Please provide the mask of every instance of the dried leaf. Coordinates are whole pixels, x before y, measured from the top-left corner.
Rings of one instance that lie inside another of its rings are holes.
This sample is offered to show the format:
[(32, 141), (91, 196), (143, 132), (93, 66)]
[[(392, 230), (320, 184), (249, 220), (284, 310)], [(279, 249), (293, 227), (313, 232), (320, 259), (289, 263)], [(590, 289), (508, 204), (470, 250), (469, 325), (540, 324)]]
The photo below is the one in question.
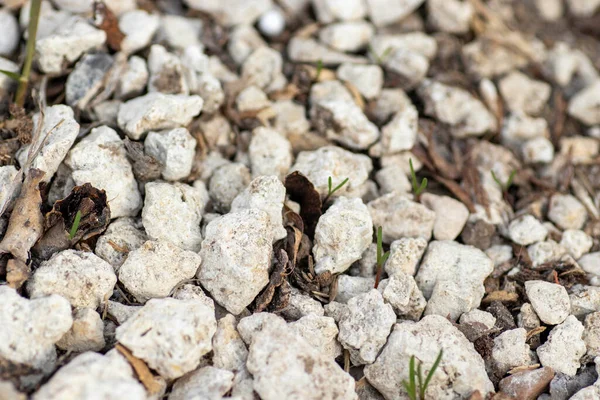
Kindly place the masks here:
[(132, 164), (134, 174), (137, 179), (143, 182), (159, 179), (161, 175), (163, 166), (160, 162), (150, 155), (145, 154), (144, 147), (142, 143), (132, 141), (127, 138), (125, 138), (124, 142), (127, 153), (127, 157)]
[(162, 390), (162, 386), (157, 380), (148, 367), (144, 361), (136, 357), (125, 347), (118, 342), (115, 347), (128, 361), (131, 365), (135, 371), (140, 381), (144, 386), (149, 394), (152, 395), (158, 394)]
[(22, 188), (19, 196), (16, 201), (11, 215), (6, 233), (0, 245), (0, 253), (11, 253), (14, 257), (23, 262), (27, 262), (29, 255), (29, 251), (42, 235), (44, 228), (44, 222), (40, 207), (42, 200), (39, 188), (39, 184), (45, 175), (45, 172), (37, 169), (30, 169)]
[[(284, 285), (287, 281), (289, 259), (287, 253), (282, 249), (277, 253), (275, 266), (271, 274), (269, 283), (260, 295), (255, 300), (254, 312), (257, 313), (264, 311), (268, 309), (271, 312), (276, 312), (281, 310), (286, 307), (289, 300), (289, 295), (291, 291), (289, 285)], [(277, 290), (282, 287), (284, 293), (279, 293), (275, 296)], [(275, 304), (273, 304), (273, 300), (277, 300)]]
[(318, 221), (322, 213), (321, 209), (322, 205), (320, 196), (309, 179), (296, 170), (285, 178), (285, 185), (287, 193), (291, 199), (299, 203), (301, 208), (300, 213), (304, 223), (304, 231), (311, 239), (314, 235), (314, 231)]
[(9, 287), (15, 289), (19, 289), (23, 284), (28, 279), (31, 272), (30, 268), (27, 264), (20, 260), (16, 259), (12, 259), (8, 261), (6, 269), (6, 279)]
[(518, 294), (513, 292), (509, 292), (502, 290), (496, 290), (487, 295), (482, 301), (482, 304), (490, 304), (495, 301), (506, 302), (516, 302), (519, 298)]
[(106, 41), (109, 47), (114, 51), (121, 51), (121, 43), (125, 36), (120, 30), (118, 18), (115, 15), (103, 2), (94, 2), (94, 13), (97, 27), (106, 33)]

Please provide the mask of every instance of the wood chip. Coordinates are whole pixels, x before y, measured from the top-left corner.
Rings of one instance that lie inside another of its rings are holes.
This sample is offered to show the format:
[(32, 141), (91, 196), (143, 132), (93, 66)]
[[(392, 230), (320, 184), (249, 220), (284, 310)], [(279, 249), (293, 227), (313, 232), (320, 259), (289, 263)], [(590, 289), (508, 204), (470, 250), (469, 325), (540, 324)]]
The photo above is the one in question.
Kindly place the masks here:
[(150, 395), (155, 395), (161, 392), (162, 386), (157, 380), (150, 370), (150, 369), (144, 361), (136, 357), (125, 347), (118, 342), (115, 347), (128, 361), (131, 365), (135, 371), (140, 381), (144, 386)]

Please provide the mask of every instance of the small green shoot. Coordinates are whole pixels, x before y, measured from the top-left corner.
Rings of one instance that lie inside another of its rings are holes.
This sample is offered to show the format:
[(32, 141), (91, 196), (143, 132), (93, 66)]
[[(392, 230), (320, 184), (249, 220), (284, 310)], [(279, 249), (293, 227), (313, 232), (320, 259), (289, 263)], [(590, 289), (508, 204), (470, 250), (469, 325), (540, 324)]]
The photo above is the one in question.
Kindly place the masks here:
[(319, 81), (320, 76), (322, 71), (324, 67), (323, 63), (321, 59), (317, 60), (316, 70), (315, 81)]
[(78, 210), (75, 216), (75, 218), (69, 234), (69, 239), (71, 240), (74, 238), (79, 226), (81, 218), (81, 211)]
[(370, 44), (368, 47), (369, 54), (370, 53), (374, 59), (376, 63), (380, 65), (384, 63), (393, 49), (392, 47), (387, 47), (383, 52), (381, 55), (377, 54), (374, 49)]
[(492, 177), (504, 193), (506, 193), (512, 185), (515, 176), (517, 171), (516, 170), (512, 170), (509, 176), (509, 177), (505, 183), (501, 182), (499, 178), (496, 175), (492, 169), (491, 172)]
[(378, 287), (381, 277), (383, 266), (387, 260), (390, 254), (389, 252), (383, 252), (382, 233), (382, 228), (380, 225), (377, 229), (377, 265), (375, 283), (374, 288)]
[(332, 178), (330, 175), (328, 178), (328, 193), (324, 199), (322, 203), (326, 204), (329, 199), (333, 194), (344, 186), (349, 180), (349, 178), (344, 179), (341, 183), (334, 187), (333, 188), (333, 183)]
[(22, 70), (20, 75), (14, 72), (4, 70), (0, 70), (0, 72), (14, 80), (18, 81), (18, 85), (15, 97), (15, 104), (20, 107), (23, 107), (25, 101), (33, 59), (35, 52), (36, 39), (41, 8), (41, 0), (32, 0), (31, 2), (29, 19), (28, 36), (26, 47), (26, 55)]
[(434, 363), (428, 373), (424, 381), (423, 382), (422, 365), (420, 360), (415, 370), (415, 355), (411, 356), (409, 364), (409, 381), (404, 380), (403, 385), (406, 390), (410, 400), (425, 400), (425, 394), (428, 386), (433, 376), (441, 361), (443, 350), (440, 351)]
[(423, 179), (420, 184), (418, 183), (415, 171), (413, 166), (412, 159), (409, 159), (409, 164), (410, 168), (411, 178), (414, 196), (418, 198), (422, 192), (426, 189), (428, 182), (427, 178), (423, 178)]

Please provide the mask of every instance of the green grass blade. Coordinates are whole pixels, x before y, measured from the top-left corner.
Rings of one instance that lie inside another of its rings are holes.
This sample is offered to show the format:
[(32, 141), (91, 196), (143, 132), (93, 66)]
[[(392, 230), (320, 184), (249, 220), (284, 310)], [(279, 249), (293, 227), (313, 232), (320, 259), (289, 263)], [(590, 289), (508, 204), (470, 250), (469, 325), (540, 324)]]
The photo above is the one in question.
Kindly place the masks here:
[(381, 264), (383, 247), (382, 246), (382, 228), (380, 225), (377, 229), (377, 263), (379, 267)]
[(69, 234), (69, 238), (71, 241), (74, 237), (78, 229), (80, 223), (81, 217), (81, 211), (77, 211), (74, 221)]
[(443, 350), (440, 350), (440, 351), (426, 378), (423, 389), (423, 396), (425, 392), (433, 376), (441, 361), (443, 354)]
[(516, 170), (512, 170), (507, 181), (506, 185), (505, 190), (508, 190), (512, 184), (517, 171)]
[(416, 375), (418, 383), (419, 398), (420, 400), (424, 400), (424, 396), (425, 390), (423, 384), (422, 368), (422, 364), (419, 360), (419, 362), (417, 366), (417, 373)]
[(4, 74), (5, 75), (14, 80), (19, 81), (20, 79), (20, 75), (17, 73), (5, 70), (0, 69), (0, 73)]
[(41, 0), (31, 0), (30, 13), (28, 32), (28, 37), (26, 47), (26, 55), (19, 83), (15, 97), (15, 102), (20, 108), (24, 105), (33, 59), (35, 51), (36, 39), (41, 8)]
[(332, 178), (330, 175), (328, 178), (328, 196), (329, 196), (333, 193), (332, 190)]
[(415, 390), (409, 386), (409, 383), (405, 380), (402, 382), (405, 389), (407, 392), (408, 397), (409, 395), (410, 400), (417, 400)]
[(416, 389), (415, 374), (416, 376), (415, 367), (415, 356), (413, 355), (410, 360), (409, 365), (409, 376), (410, 384), (416, 399)]
[(347, 178), (345, 179), (331, 191), (332, 195), (334, 193), (343, 187), (349, 180), (349, 178)]

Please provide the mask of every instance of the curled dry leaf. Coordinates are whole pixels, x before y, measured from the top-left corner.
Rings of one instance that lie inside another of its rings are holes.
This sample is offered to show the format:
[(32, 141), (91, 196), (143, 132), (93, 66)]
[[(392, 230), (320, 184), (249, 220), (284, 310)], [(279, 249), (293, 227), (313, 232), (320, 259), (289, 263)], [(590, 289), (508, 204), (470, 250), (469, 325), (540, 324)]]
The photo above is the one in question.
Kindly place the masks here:
[(120, 51), (121, 47), (121, 43), (125, 36), (119, 29), (119, 23), (118, 19), (112, 11), (102, 2), (94, 2), (94, 14), (97, 27), (106, 33), (106, 41), (109, 47), (114, 51)]
[(136, 357), (125, 347), (118, 342), (115, 347), (127, 360), (135, 371), (140, 381), (146, 389), (149, 395), (155, 395), (160, 393), (162, 386), (157, 379), (152, 373), (146, 363), (140, 359)]
[(27, 263), (29, 256), (29, 249), (36, 243), (43, 233), (44, 227), (44, 220), (40, 207), (42, 200), (39, 188), (39, 184), (45, 175), (45, 172), (37, 169), (30, 169), (25, 180), (19, 196), (16, 201), (11, 215), (6, 233), (0, 245), (0, 253), (10, 253), (17, 259)]
[[(74, 187), (69, 195), (65, 198), (56, 202), (52, 210), (45, 217), (46, 232), (33, 249), (35, 256), (40, 259), (47, 259), (56, 252), (69, 248), (80, 240), (87, 240), (102, 233), (110, 222), (110, 210), (105, 191), (95, 188), (91, 184), (87, 183), (81, 186)], [(80, 220), (72, 239), (68, 235), (73, 226), (78, 212), (80, 212)]]
[(276, 312), (282, 310), (288, 305), (291, 288), (287, 280), (287, 276), (290, 272), (290, 260), (285, 250), (280, 249), (276, 256), (276, 261), (275, 266), (271, 274), (269, 283), (263, 291), (255, 300), (255, 307), (254, 312), (257, 313), (267, 310), (271, 312)]
[(321, 209), (322, 205), (320, 196), (313, 185), (308, 178), (296, 170), (285, 178), (285, 185), (287, 193), (292, 200), (300, 203), (300, 215), (304, 223), (304, 231), (310, 239), (314, 236), (314, 232), (318, 221), (322, 213)]

